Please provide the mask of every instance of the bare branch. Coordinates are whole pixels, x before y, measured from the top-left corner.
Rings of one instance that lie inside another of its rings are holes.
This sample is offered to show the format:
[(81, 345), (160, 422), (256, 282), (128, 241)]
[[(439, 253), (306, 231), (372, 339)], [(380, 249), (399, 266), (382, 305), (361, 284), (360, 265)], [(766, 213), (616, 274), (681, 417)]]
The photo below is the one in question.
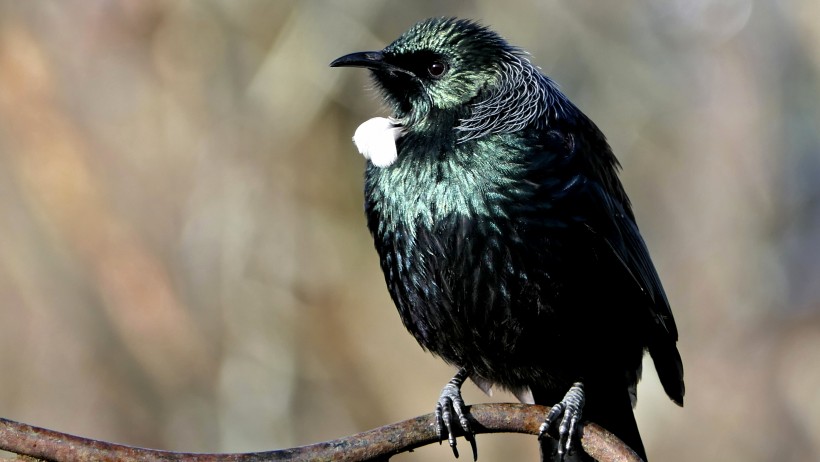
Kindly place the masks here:
[[(223, 461), (246, 462), (327, 460), (338, 461), (369, 461), (386, 460), (391, 456), (439, 441), (439, 436), (435, 433), (434, 417), (432, 413), (335, 440), (294, 448), (254, 453), (214, 454), (182, 453), (138, 448), (83, 438), (0, 418), (0, 449), (23, 455), (56, 462), (116, 461), (133, 462), (176, 461), (209, 462)], [(537, 434), (548, 408), (542, 406), (519, 404), (480, 404), (469, 407), (469, 415), (476, 434), (507, 432)], [(640, 458), (615, 436), (592, 422), (584, 425), (581, 443), (584, 450), (599, 462), (641, 462)]]

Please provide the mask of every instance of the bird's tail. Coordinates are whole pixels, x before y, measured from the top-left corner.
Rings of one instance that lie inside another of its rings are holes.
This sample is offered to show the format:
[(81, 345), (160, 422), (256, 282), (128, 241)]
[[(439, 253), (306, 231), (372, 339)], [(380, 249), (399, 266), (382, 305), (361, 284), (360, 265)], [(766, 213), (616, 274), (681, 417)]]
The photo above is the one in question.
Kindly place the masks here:
[(667, 395), (679, 406), (683, 406), (683, 402), (685, 391), (683, 376), (683, 367), (680, 355), (674, 342), (659, 342), (650, 346), (649, 350), (655, 366), (658, 376)]

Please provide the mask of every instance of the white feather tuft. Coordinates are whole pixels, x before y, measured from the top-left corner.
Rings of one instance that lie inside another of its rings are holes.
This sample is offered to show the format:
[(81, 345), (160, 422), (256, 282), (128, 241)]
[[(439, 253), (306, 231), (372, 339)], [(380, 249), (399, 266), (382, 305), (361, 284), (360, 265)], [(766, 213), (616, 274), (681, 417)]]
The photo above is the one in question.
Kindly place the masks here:
[(402, 135), (402, 126), (398, 124), (396, 120), (382, 117), (376, 117), (366, 121), (360, 125), (354, 133), (353, 140), (359, 151), (365, 158), (370, 160), (376, 167), (386, 167), (395, 162), (398, 156), (397, 151), (396, 142)]

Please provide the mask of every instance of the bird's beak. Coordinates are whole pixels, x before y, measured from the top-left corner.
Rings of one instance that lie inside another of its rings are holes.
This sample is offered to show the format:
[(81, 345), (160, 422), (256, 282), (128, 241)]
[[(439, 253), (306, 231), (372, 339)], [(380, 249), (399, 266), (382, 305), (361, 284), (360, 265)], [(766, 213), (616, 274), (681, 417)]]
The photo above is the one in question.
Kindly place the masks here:
[(349, 54), (336, 59), (330, 63), (330, 67), (358, 67), (367, 68), (376, 71), (386, 71), (392, 74), (399, 73), (407, 74), (413, 76), (412, 73), (400, 67), (389, 63), (384, 60), (385, 56), (381, 51), (367, 51), (365, 52), (358, 52)]
[(383, 69), (388, 65), (383, 60), (384, 56), (382, 52), (376, 51), (368, 51), (364, 52), (359, 52), (348, 54), (336, 59), (330, 63), (330, 67), (362, 67), (372, 69)]

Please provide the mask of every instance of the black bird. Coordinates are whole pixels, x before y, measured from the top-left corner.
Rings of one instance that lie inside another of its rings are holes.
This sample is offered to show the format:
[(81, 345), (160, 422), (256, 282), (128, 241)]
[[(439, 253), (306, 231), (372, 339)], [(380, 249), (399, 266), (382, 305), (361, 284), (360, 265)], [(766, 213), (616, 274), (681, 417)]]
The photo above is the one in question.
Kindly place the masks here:
[[(523, 401), (553, 406), (542, 428), (559, 423), (560, 444), (543, 438), (542, 450), (563, 460), (569, 450), (581, 416), (610, 430), (646, 460), (645, 452), (632, 411), (644, 352), (649, 351), (667, 395), (682, 406), (684, 393), (682, 362), (676, 346), (678, 334), (667, 298), (635, 221), (631, 204), (616, 174), (620, 166), (601, 131), (519, 50), (489, 29), (469, 20), (437, 18), (421, 21), (381, 51), (353, 53), (334, 60), (330, 66), (367, 67), (393, 112), (390, 118), (374, 118), (360, 126), (353, 140), (368, 160), (365, 179), (365, 210), (388, 288), (404, 324), (421, 346), (458, 368), (458, 374), (445, 386), (437, 406), (439, 432), (448, 436), (455, 453), (455, 430), (461, 425), (476, 452), (459, 387), (468, 377), (486, 392), (494, 385), (512, 391)], [(584, 460), (580, 450), (569, 455)]]

